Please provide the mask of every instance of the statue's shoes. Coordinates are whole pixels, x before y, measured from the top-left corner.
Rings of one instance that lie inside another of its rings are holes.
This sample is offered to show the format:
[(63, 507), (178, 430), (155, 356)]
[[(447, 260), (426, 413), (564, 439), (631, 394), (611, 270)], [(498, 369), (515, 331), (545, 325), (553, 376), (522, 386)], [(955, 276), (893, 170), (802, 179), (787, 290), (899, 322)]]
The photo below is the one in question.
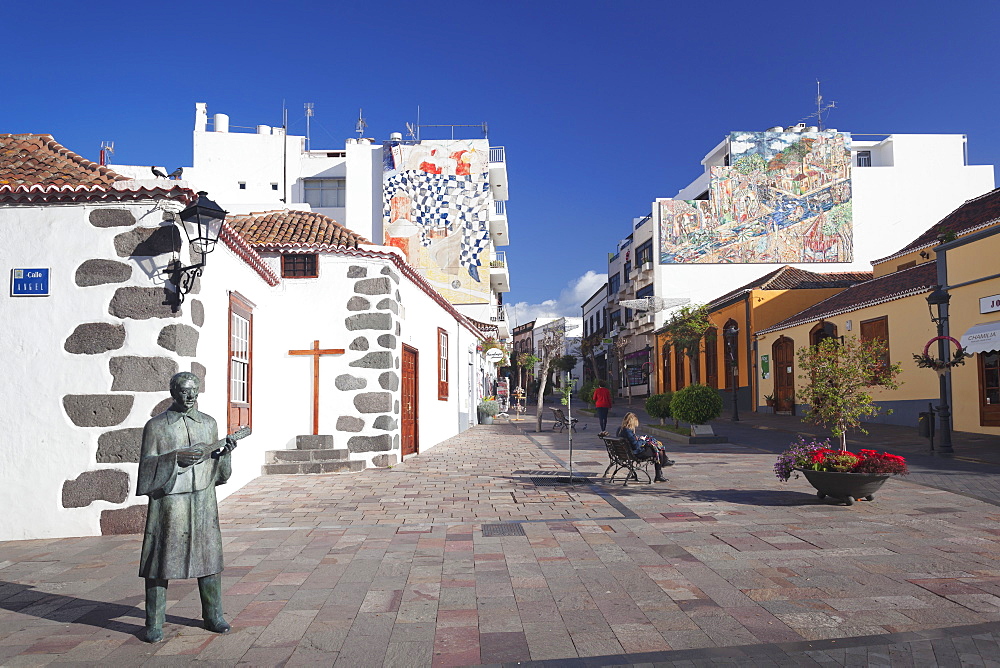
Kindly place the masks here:
[(227, 633), (231, 630), (231, 626), (222, 618), (211, 620), (206, 619), (204, 623), (204, 627), (211, 632), (222, 634)]
[(157, 643), (163, 641), (163, 632), (161, 628), (151, 628), (147, 627), (144, 631), (143, 640), (148, 643)]

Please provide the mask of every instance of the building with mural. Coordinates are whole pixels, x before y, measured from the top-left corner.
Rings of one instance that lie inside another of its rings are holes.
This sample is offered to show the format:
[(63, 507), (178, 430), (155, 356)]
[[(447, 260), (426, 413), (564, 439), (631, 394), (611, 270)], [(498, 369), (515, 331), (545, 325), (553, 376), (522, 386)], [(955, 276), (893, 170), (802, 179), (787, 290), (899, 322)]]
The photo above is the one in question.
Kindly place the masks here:
[(789, 265), (802, 269), (828, 272), (869, 271), (873, 260), (893, 253), (899, 238), (913, 238), (963, 202), (994, 188), (993, 166), (967, 164), (967, 138), (963, 135), (870, 135), (800, 126), (730, 133), (702, 160), (702, 174), (670, 199), (657, 199), (653, 205), (656, 267), (653, 282), (655, 295), (668, 298), (690, 298), (693, 303), (703, 303), (761, 275), (761, 264)]
[[(511, 333), (502, 295), (511, 288), (504, 246), (508, 245), (506, 152), (503, 146), (491, 146), (488, 139), (452, 140), (407, 139), (395, 132), (385, 142), (363, 137), (346, 139), (342, 148), (318, 149), (304, 136), (288, 135), (282, 127), (231, 125), (228, 114), (208, 114), (207, 104), (197, 103), (193, 136), (193, 165), (182, 169), (183, 178), (223, 202), (235, 214), (251, 214), (284, 209), (317, 212), (375, 242), (399, 248), (413, 268), (462, 313), (482, 326), (485, 332), (504, 341)], [(149, 178), (151, 166), (112, 165), (117, 172), (135, 178)]]

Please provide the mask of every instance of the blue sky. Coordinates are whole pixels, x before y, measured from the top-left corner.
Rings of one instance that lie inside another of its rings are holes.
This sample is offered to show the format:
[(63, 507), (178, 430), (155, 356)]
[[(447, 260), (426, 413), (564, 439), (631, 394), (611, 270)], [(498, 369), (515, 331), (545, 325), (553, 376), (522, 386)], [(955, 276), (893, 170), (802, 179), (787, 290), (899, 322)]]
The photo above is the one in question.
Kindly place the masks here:
[(521, 323), (534, 315), (579, 315), (579, 304), (600, 286), (609, 250), (628, 233), (631, 219), (649, 212), (653, 199), (671, 196), (700, 174), (699, 160), (731, 130), (756, 130), (799, 122), (815, 110), (815, 80), (822, 80), (825, 99), (837, 101), (826, 125), (854, 133), (967, 133), (970, 164), (1000, 163), (996, 36), (1000, 4), (989, 1), (790, 3), (627, 1), (457, 3), (367, 2), (177, 2), (112, 6), (60, 1), (42, 4), (22, 3), (4, 9), (6, 63), (0, 112), (0, 132), (50, 133), (68, 148), (96, 161), (101, 140), (115, 141), (115, 163), (189, 165), (194, 102), (208, 102), (209, 113), (228, 113), (234, 125), (280, 124), (282, 99), (288, 104), (291, 133), (304, 133), (303, 102), (314, 102), (313, 148), (342, 147), (362, 107), (370, 136), (381, 139), (415, 121), (418, 106), (423, 124), (489, 124), (491, 143), (508, 149), (510, 246), (506, 247), (513, 291), (505, 296)]

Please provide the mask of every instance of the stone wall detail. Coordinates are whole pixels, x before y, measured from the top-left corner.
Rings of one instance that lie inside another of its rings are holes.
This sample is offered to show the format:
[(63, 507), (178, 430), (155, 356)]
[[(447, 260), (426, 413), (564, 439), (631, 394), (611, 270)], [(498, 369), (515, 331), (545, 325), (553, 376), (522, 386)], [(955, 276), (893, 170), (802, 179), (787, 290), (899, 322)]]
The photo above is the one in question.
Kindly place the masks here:
[[(352, 434), (347, 440), (348, 450), (359, 459), (364, 458), (375, 466), (389, 466), (397, 461), (397, 453), (387, 454), (398, 447), (399, 420), (392, 415), (400, 385), (399, 373), (391, 370), (399, 368), (400, 343), (398, 339), (400, 306), (398, 291), (392, 290), (401, 277), (387, 265), (378, 269), (380, 275), (368, 278), (375, 270), (370, 267), (352, 265), (347, 268), (346, 278), (353, 279), (346, 301), (346, 308), (352, 314), (345, 316), (345, 328), (358, 334), (349, 347), (356, 354), (350, 355), (347, 364), (357, 372), (340, 376), (336, 380), (336, 387), (349, 396), (357, 415), (339, 415), (336, 425), (337, 432)], [(377, 383), (381, 391), (365, 391)]]
[(90, 212), (89, 217), (90, 224), (98, 228), (121, 227), (130, 226), (135, 224), (136, 220), (133, 214), (128, 209), (100, 208)]
[(151, 288), (131, 286), (125, 286), (117, 289), (111, 300), (108, 311), (110, 315), (123, 319), (132, 319), (143, 320), (153, 318), (174, 318), (182, 314), (179, 310), (175, 312), (172, 307), (172, 293), (164, 288)]
[(190, 357), (196, 355), (199, 338), (199, 332), (192, 327), (184, 324), (171, 324), (164, 327), (161, 331), (157, 340), (157, 344), (163, 348), (177, 353), (178, 355)]
[(98, 463), (138, 463), (140, 454), (143, 428), (124, 428), (105, 432), (98, 437), (98, 448), (96, 458)]
[(73, 333), (68, 337), (64, 344), (64, 349), (69, 353), (91, 355), (119, 349), (123, 346), (126, 337), (125, 326), (108, 323), (86, 323), (77, 326)]
[(156, 256), (168, 253), (178, 253), (180, 249), (180, 241), (179, 232), (174, 225), (151, 228), (136, 228), (118, 235), (114, 240), (115, 249), (119, 257), (145, 257)]
[(67, 508), (76, 508), (85, 507), (97, 500), (102, 500), (114, 503), (122, 503), (129, 497), (129, 473), (118, 469), (102, 469), (100, 470), (83, 472), (76, 479), (64, 481), (62, 491), (62, 507)]
[(103, 394), (101, 395), (65, 395), (62, 400), (64, 409), (70, 419), (77, 427), (104, 427), (120, 425), (129, 415), (135, 399), (132, 395), (116, 394)]
[(104, 259), (91, 259), (83, 262), (77, 269), (75, 275), (75, 284), (81, 287), (86, 287), (124, 282), (132, 276), (132, 267), (122, 262)]
[(121, 356), (111, 358), (109, 362), (110, 371), (113, 377), (112, 390), (121, 390), (143, 392), (158, 392), (169, 386), (170, 378), (178, 372), (178, 363), (173, 359), (162, 357)]
[(140, 534), (144, 532), (147, 512), (147, 504), (138, 504), (123, 508), (102, 510), (100, 518), (101, 535), (113, 535)]

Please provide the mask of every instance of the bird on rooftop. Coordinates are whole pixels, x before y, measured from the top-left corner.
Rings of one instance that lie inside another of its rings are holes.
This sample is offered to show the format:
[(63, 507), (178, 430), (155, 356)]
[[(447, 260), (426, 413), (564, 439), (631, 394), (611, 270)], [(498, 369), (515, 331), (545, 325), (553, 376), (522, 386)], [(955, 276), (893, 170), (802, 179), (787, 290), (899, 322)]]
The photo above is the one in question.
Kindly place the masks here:
[(183, 167), (179, 167), (169, 174), (169, 178), (177, 180), (181, 179), (183, 171)]
[(158, 178), (167, 178), (167, 174), (155, 166), (150, 168), (154, 176)]

